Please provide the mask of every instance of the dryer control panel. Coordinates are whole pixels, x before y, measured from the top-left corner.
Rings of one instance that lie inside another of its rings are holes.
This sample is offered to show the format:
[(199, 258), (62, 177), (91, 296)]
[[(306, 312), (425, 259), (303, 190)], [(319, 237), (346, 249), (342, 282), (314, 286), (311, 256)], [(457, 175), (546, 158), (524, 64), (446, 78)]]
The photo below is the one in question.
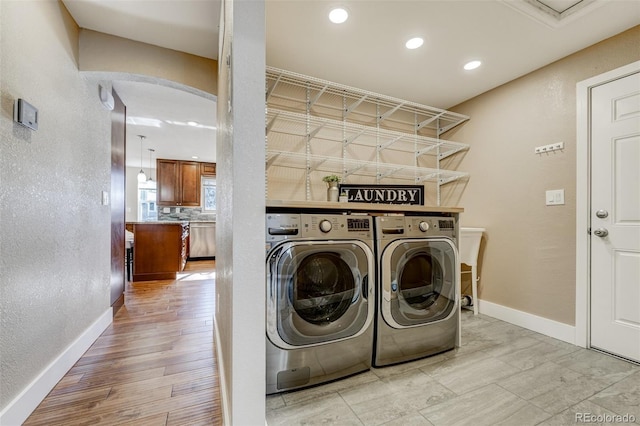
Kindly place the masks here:
[(408, 216), (405, 219), (405, 226), (406, 236), (410, 237), (433, 236), (444, 236), (452, 238), (455, 238), (455, 218), (441, 217), (420, 216), (416, 217)]
[(455, 219), (451, 217), (435, 216), (390, 216), (386, 217), (379, 217), (376, 222), (377, 230), (377, 238), (383, 240), (394, 240), (398, 238), (413, 238), (443, 236), (455, 239), (456, 231), (456, 226)]

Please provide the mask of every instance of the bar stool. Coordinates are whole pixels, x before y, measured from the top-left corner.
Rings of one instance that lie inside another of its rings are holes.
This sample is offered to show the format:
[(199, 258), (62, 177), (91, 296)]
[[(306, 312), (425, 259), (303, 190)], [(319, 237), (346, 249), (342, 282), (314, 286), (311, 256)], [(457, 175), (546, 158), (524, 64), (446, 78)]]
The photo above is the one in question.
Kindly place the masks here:
[[(478, 279), (477, 272), (477, 266), (479, 249), (483, 233), (485, 232), (485, 228), (469, 228), (461, 227), (460, 230), (459, 253), (460, 263), (463, 263), (471, 267), (472, 281), (472, 299), (474, 316), (478, 314), (478, 306), (477, 283)], [(464, 273), (469, 273), (469, 271), (465, 271)]]
[(131, 281), (133, 258), (134, 234), (126, 229), (125, 231), (125, 241), (126, 255), (125, 260), (127, 276), (127, 281)]

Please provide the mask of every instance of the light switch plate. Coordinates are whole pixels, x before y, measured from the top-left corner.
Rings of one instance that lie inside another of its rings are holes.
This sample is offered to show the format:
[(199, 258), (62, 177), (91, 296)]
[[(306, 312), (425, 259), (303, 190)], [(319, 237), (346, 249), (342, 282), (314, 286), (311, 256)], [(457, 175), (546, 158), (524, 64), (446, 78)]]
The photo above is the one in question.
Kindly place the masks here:
[(564, 189), (560, 189), (556, 190), (547, 190), (546, 193), (546, 205), (550, 206), (551, 205), (563, 205), (565, 204), (564, 197)]
[(101, 196), (102, 194), (102, 205), (106, 206), (109, 205), (109, 193), (106, 191), (102, 191)]

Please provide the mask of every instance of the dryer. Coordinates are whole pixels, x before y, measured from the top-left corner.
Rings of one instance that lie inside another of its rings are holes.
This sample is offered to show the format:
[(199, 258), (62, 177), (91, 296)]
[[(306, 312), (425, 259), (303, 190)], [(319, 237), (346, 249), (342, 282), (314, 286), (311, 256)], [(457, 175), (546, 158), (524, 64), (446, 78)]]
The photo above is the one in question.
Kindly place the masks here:
[(459, 267), (456, 243), (457, 229), (457, 218), (444, 216), (384, 216), (375, 218), (378, 280), (377, 295), (376, 333), (373, 360), (373, 366), (384, 366), (417, 359), (455, 348), (459, 330), (458, 288), (459, 284)]
[(373, 222), (371, 217), (353, 215), (268, 213), (266, 218), (267, 240), (266, 268), (267, 272), (266, 341), (266, 393), (270, 394), (315, 385), (370, 369), (373, 349), (373, 327), (375, 316), (375, 268)]

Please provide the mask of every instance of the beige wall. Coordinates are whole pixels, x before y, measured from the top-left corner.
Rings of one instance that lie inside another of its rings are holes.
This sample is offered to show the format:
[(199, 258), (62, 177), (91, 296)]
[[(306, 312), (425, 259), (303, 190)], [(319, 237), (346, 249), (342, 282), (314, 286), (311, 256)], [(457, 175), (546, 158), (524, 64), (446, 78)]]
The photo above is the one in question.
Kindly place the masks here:
[(85, 29), (80, 30), (79, 53), (80, 57), (79, 68), (82, 71), (115, 72), (143, 75), (181, 83), (188, 86), (213, 94), (217, 94), (217, 80), (218, 66), (217, 61), (110, 35)]
[[(461, 218), (462, 226), (487, 227), (480, 269), (480, 299), (567, 324), (575, 324), (576, 152), (576, 83), (583, 80), (640, 59), (640, 27), (636, 27), (563, 59), (457, 106), (451, 110), (471, 116), (471, 120), (449, 135), (451, 139), (471, 144), (470, 151), (452, 160), (459, 169), (471, 173), (467, 184), (460, 183), (447, 186), (445, 204), (463, 206), (465, 211)], [(545, 191), (550, 189), (565, 189), (565, 206), (545, 206)], [(534, 147), (564, 141), (565, 150), (541, 155), (534, 154)]]
[[(110, 314), (110, 207), (101, 205), (101, 191), (110, 191), (110, 114), (99, 102), (97, 84), (82, 78), (77, 69), (78, 28), (59, 1), (0, 1), (0, 65), (1, 87), (0, 138), (0, 413), (69, 346), (98, 319)], [(13, 102), (19, 98), (25, 99), (39, 109), (39, 129), (35, 131), (24, 128), (12, 121)], [(16, 424), (2, 416), (0, 423)]]

